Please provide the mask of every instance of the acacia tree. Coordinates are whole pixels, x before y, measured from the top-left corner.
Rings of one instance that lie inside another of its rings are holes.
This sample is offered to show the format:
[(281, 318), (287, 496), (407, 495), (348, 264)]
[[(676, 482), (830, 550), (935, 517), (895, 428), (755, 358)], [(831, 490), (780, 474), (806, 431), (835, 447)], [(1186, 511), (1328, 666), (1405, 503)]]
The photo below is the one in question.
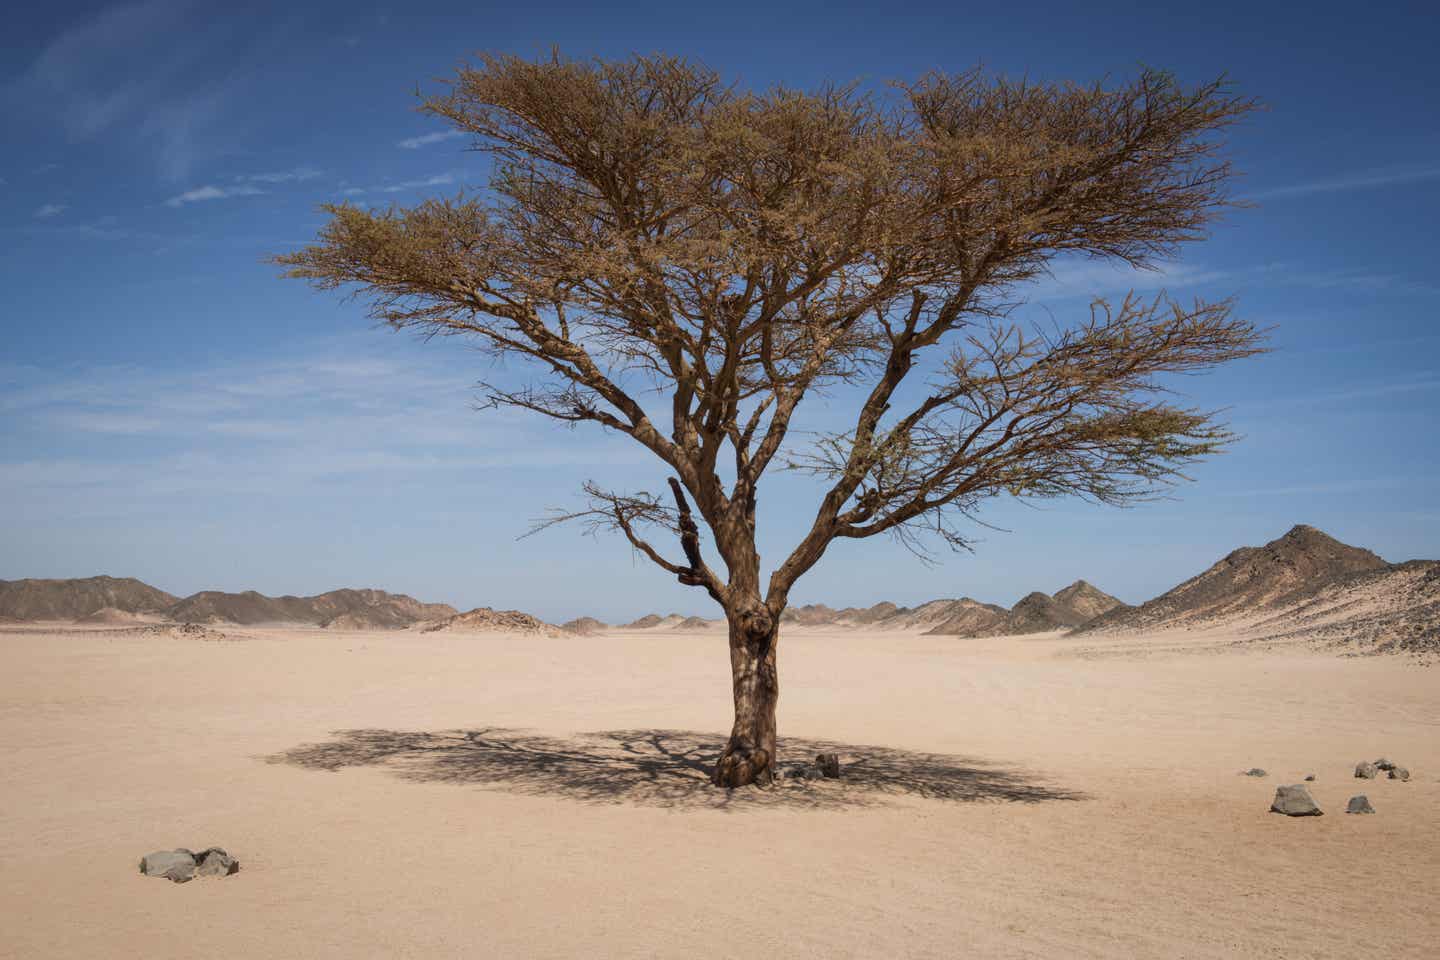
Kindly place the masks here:
[[(1182, 305), (1166, 297), (1095, 302), (1084, 316), (1038, 329), (1011, 322), (1019, 290), (1057, 256), (1078, 255), (1148, 267), (1202, 233), (1225, 206), (1230, 169), (1215, 134), (1254, 107), (1219, 81), (1190, 88), (1155, 70), (1116, 87), (1015, 83), (976, 72), (929, 75), (876, 96), (851, 87), (743, 92), (696, 63), (660, 56), (580, 63), (555, 56), (538, 62), (490, 55), (463, 69), (419, 109), (448, 122), (494, 159), (490, 191), (381, 210), (334, 204), (316, 244), (275, 258), (292, 276), (364, 296), (374, 318), (431, 335), (462, 335), (526, 364), (535, 378), (524, 388), (484, 385), (489, 401), (570, 424), (589, 423), (632, 437), (662, 463), (672, 496), (614, 492), (587, 482), (588, 508), (564, 516), (619, 530), (641, 554), (721, 605), (728, 621), (735, 722), (712, 779), (724, 787), (769, 780), (776, 756), (777, 630), (792, 587), (837, 538), (933, 536), (963, 547), (962, 521), (990, 497), (1076, 497), (1118, 506), (1153, 495), (1233, 438), (1213, 413), (1172, 405), (1157, 376), (1202, 370), (1259, 351), (1261, 336), (1224, 301)], [(813, 470), (824, 489), (808, 532), (763, 582), (755, 510), (761, 478), (775, 463)], [(802, 401), (824, 394), (857, 398), (847, 429), (802, 441), (788, 435)], [(723, 567), (707, 561), (691, 500)], [(654, 538), (654, 529), (678, 536), (682, 560)]]

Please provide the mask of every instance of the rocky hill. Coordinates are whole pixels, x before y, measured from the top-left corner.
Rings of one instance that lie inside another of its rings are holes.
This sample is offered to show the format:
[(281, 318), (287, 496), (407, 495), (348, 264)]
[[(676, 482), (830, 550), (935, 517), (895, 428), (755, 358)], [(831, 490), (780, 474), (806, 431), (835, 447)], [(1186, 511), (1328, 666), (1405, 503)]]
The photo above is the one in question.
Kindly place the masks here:
[(1055, 593), (1053, 599), (1087, 621), (1118, 608), (1128, 608), (1127, 604), (1105, 593), (1082, 579)]
[(516, 633), (549, 636), (560, 636), (566, 632), (529, 614), (513, 610), (499, 611), (486, 607), (449, 616), (420, 626), (421, 632), (465, 632)]
[(1156, 629), (1237, 618), (1272, 609), (1311, 594), (1330, 583), (1357, 575), (1391, 568), (1389, 564), (1373, 552), (1344, 544), (1309, 525), (1297, 525), (1284, 535), (1260, 547), (1245, 547), (1235, 550), (1198, 575), (1136, 608), (1111, 610), (1085, 625), (1084, 630), (1115, 629)]
[(1301, 638), (1369, 653), (1440, 654), (1440, 562), (1417, 560), (1330, 580), (1315, 589), (1283, 597), (1250, 629), (1263, 637), (1276, 639)]
[(127, 613), (162, 613), (177, 602), (176, 597), (133, 578), (113, 578), (106, 575), (80, 579), (25, 579), (13, 581), (0, 581), (0, 618), (18, 621), (51, 620), (77, 620), (107, 608)]
[(1125, 604), (1083, 580), (1079, 580), (1051, 596), (1038, 591), (1028, 594), (1011, 609), (967, 599), (958, 602), (953, 616), (926, 632), (930, 634), (967, 637), (1019, 635), (1073, 628), (1088, 622), (1100, 612), (1124, 608)]
[(938, 621), (925, 632), (929, 635), (943, 635), (973, 637), (994, 635), (1000, 632), (1009, 612), (1005, 607), (995, 604), (985, 603), (966, 597), (958, 600), (937, 602), (944, 605), (935, 608)]

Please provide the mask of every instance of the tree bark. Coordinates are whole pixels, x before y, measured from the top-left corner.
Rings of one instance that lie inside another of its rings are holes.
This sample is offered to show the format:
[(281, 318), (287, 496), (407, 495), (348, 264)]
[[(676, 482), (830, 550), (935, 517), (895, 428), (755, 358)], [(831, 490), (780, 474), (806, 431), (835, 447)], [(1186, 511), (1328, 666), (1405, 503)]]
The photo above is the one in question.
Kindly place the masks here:
[(735, 716), (731, 735), (711, 778), (715, 785), (730, 788), (754, 783), (767, 784), (772, 780), (776, 754), (776, 710), (779, 692), (776, 665), (776, 642), (778, 638), (778, 618), (771, 615), (761, 603), (747, 609), (734, 612), (727, 611)]

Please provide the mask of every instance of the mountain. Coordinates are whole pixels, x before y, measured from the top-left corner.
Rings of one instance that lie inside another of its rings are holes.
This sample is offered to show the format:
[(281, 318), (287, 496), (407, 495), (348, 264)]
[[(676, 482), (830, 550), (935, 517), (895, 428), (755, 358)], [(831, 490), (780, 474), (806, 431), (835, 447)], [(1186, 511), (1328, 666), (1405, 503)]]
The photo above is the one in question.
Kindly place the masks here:
[(1347, 545), (1310, 526), (1301, 524), (1264, 546), (1238, 548), (1198, 575), (1138, 607), (1109, 611), (1084, 626), (1085, 631), (1105, 629), (1152, 629), (1229, 619), (1281, 606), (1310, 595), (1326, 585), (1352, 576), (1390, 569), (1391, 565), (1371, 551)]
[(607, 629), (608, 625), (595, 618), (586, 616), (568, 621), (560, 626), (562, 630), (579, 635), (591, 635)]
[(202, 591), (175, 603), (165, 611), (169, 619), (180, 622), (209, 623), (225, 622), (246, 625), (269, 623), (288, 623), (318, 625), (334, 629), (401, 629), (418, 622), (453, 616), (458, 611), (446, 604), (425, 604), (408, 596), (372, 589), (342, 589), (310, 597), (283, 596), (271, 598), (254, 591), (235, 593)]
[(178, 601), (176, 597), (133, 578), (113, 578), (106, 575), (80, 579), (25, 579), (14, 581), (0, 581), (0, 617), (20, 621), (47, 620), (75, 620), (109, 607), (127, 613), (161, 613)]

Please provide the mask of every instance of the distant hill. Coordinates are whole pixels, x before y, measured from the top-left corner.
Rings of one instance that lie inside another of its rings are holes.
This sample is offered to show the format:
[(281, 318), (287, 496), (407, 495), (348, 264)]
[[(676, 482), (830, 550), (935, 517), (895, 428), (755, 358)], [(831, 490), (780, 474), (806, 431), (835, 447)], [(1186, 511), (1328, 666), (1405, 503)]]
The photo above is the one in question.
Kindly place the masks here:
[(560, 636), (564, 631), (529, 614), (514, 610), (500, 611), (487, 608), (476, 609), (446, 617), (421, 626), (421, 632), (492, 632), (529, 634), (551, 636)]
[(1235, 550), (1198, 575), (1136, 608), (1110, 610), (1084, 626), (1085, 631), (1104, 629), (1156, 629), (1252, 615), (1310, 595), (1327, 584), (1359, 574), (1390, 569), (1391, 565), (1369, 550), (1347, 545), (1310, 526), (1301, 524), (1261, 547), (1245, 547)]
[(925, 633), (931, 635), (942, 635), (972, 637), (995, 635), (1001, 631), (1009, 612), (1003, 606), (985, 603), (967, 597), (952, 601), (945, 601), (946, 606), (939, 611), (945, 616)]
[(561, 630), (580, 635), (591, 635), (602, 631), (608, 628), (607, 624), (595, 618), (586, 616), (568, 621), (561, 625)]
[(967, 598), (959, 601), (948, 619), (927, 632), (931, 634), (967, 637), (1019, 635), (1073, 628), (1083, 624), (1102, 612), (1126, 607), (1121, 601), (1099, 590), (1084, 580), (1079, 580), (1051, 596), (1039, 591), (1028, 594), (1009, 610), (997, 605), (980, 603)]
[(787, 608), (782, 615), (782, 623), (806, 626), (892, 630), (921, 630), (930, 635), (970, 637), (1021, 634), (1068, 628), (1084, 623), (1099, 614), (1125, 605), (1081, 579), (1051, 596), (1038, 592), (1029, 594), (1012, 609), (970, 598), (932, 600), (911, 609), (883, 601), (868, 608), (833, 608), (823, 604), (805, 605)]
[(1128, 608), (1127, 604), (1105, 593), (1082, 579), (1053, 594), (1055, 600), (1087, 621), (1118, 608)]
[(127, 613), (162, 613), (177, 602), (176, 597), (133, 578), (113, 578), (106, 575), (80, 579), (25, 579), (13, 581), (0, 581), (0, 617), (18, 621), (51, 620), (77, 620), (107, 608)]
[(235, 593), (203, 591), (181, 600), (165, 611), (168, 618), (180, 622), (241, 624), (288, 623), (325, 626), (334, 629), (400, 629), (419, 622), (454, 616), (457, 611), (447, 604), (425, 604), (408, 596), (372, 589), (343, 589), (309, 597), (284, 596), (269, 597), (254, 591)]

